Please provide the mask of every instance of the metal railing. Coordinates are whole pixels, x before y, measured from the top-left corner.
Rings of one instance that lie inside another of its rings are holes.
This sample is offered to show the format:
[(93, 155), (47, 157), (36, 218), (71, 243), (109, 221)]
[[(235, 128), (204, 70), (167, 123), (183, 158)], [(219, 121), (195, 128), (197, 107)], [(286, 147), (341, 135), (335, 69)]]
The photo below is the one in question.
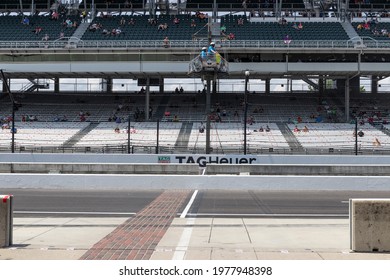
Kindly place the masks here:
[[(70, 44), (66, 41), (0, 41), (0, 49), (67, 49), (71, 48), (84, 49), (91, 49), (95, 48), (104, 49), (113, 49), (117, 48), (130, 49), (162, 49), (166, 50), (173, 49), (194, 49), (199, 50), (208, 43), (205, 41), (179, 40), (171, 40), (169, 49), (166, 48), (161, 40), (100, 40), (96, 41), (90, 40), (80, 40), (78, 43)], [(339, 48), (343, 49), (348, 48), (371, 48), (375, 49), (386, 48), (390, 48), (390, 41), (370, 41), (364, 40), (364, 45), (358, 45), (350, 40), (293, 40), (289, 43), (286, 43), (282, 40), (232, 40), (219, 42), (219, 48), (243, 48), (248, 49), (271, 48), (284, 48), (289, 49), (300, 48), (328, 48), (335, 49)]]

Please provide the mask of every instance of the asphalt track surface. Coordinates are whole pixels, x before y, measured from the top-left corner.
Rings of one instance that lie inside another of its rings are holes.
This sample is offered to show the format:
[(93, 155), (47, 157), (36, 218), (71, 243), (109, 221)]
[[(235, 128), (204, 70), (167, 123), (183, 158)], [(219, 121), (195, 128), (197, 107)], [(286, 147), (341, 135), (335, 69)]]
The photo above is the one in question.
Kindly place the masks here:
[[(390, 198), (390, 191), (278, 191), (228, 190), (203, 190), (198, 192), (190, 204), (185, 217), (306, 217), (348, 217), (348, 199), (353, 198)], [(16, 217), (39, 216), (128, 216), (134, 215), (149, 204), (163, 192), (163, 190), (117, 190), (113, 191), (107, 190), (77, 190), (1, 189), (0, 194), (14, 194), (14, 212)], [(178, 216), (185, 210), (183, 206)]]

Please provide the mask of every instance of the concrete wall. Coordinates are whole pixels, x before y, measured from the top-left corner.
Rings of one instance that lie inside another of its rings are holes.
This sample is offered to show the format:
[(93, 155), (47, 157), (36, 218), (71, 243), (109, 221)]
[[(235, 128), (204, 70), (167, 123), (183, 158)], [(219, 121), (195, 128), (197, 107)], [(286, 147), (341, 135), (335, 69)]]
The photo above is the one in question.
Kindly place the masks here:
[[(166, 156), (170, 158), (172, 163), (180, 163), (174, 158), (178, 155), (167, 154), (169, 155), (150, 155), (128, 154), (40, 154), (22, 154), (0, 153), (0, 162), (7, 163), (26, 163), (30, 162), (41, 163), (154, 163), (154, 164), (158, 163), (158, 157), (162, 156)], [(251, 155), (247, 156), (239, 155), (229, 155), (229, 157), (249, 158), (253, 158), (257, 159), (251, 163), (256, 164), (306, 164), (310, 165), (317, 164), (324, 164), (322, 165), (332, 164), (343, 165), (341, 164), (374, 165), (390, 164), (390, 156), (361, 156), (319, 155)], [(182, 156), (193, 157), (195, 161), (200, 157), (204, 157), (206, 155), (179, 155)], [(212, 159), (225, 157), (223, 155), (211, 155)]]
[[(197, 175), (199, 169), (197, 164), (137, 164), (115, 163), (0, 163), (0, 173), (60, 173), (79, 174), (83, 173), (88, 174), (148, 174)], [(333, 164), (325, 165), (311, 164), (313, 165), (299, 164), (262, 164), (250, 165), (240, 164), (236, 165), (230, 164), (215, 164), (207, 166), (207, 175), (217, 174), (236, 175), (243, 173), (247, 173), (251, 175), (356, 175), (377, 176), (381, 175), (386, 176), (390, 175), (390, 165), (339, 165)]]
[(203, 176), (197, 175), (130, 175), (98, 174), (91, 175), (63, 174), (0, 174), (0, 190), (6, 188), (74, 189), (107, 189), (111, 190), (118, 189), (223, 189), (274, 190), (389, 190), (390, 177), (386, 176), (239, 176), (235, 175), (211, 176), (207, 175)]
[(390, 251), (390, 199), (350, 199), (350, 215), (351, 237), (351, 250), (362, 252), (372, 252), (379, 251), (377, 252)]

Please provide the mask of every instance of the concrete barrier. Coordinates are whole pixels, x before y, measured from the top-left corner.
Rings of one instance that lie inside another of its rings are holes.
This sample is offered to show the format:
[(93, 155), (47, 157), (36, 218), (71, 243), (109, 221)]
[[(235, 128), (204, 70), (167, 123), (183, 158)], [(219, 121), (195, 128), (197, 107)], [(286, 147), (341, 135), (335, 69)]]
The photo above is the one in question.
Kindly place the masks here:
[(7, 247), (11, 245), (12, 245), (13, 227), (13, 207), (12, 203), (13, 197), (10, 195), (0, 195), (0, 247)]
[(351, 239), (350, 246), (352, 251), (363, 252), (379, 252), (390, 251), (390, 199), (350, 199), (350, 223)]

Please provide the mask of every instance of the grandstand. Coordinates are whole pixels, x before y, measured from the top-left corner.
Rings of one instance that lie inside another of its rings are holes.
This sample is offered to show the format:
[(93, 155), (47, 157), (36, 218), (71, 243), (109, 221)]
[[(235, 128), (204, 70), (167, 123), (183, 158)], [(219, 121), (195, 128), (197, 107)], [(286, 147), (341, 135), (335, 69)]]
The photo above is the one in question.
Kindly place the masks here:
[[(390, 54), (388, 6), (387, 1), (355, 2), (339, 8), (336, 1), (266, 1), (260, 3), (228, 1), (190, 0), (177, 3), (146, 1), (61, 1), (17, 1), (7, 0), (0, 4), (0, 60), (6, 79), (3, 83), (0, 110), (4, 126), (0, 140), (1, 151), (9, 151), (11, 143), (9, 128), (12, 105), (8, 98), (5, 82), (11, 83), (18, 106), (15, 119), (18, 131), (15, 135), (15, 144), (18, 152), (53, 151), (167, 153), (243, 153), (245, 145), (250, 153), (354, 153), (358, 148), (360, 153), (389, 153), (388, 116), (388, 99), (386, 93), (380, 93), (380, 82), (390, 76), (389, 66)], [(217, 49), (229, 66), (216, 73), (197, 71), (189, 67), (190, 63), (211, 40), (216, 42)], [(98, 90), (70, 91), (62, 83), (69, 78), (99, 79)], [(201, 87), (180, 94), (167, 89), (167, 79), (190, 79)], [(247, 84), (244, 71), (249, 71), (251, 91), (224, 89), (224, 82)], [(365, 134), (355, 148), (355, 120), (365, 123), (359, 127)], [(130, 90), (117, 90), (119, 81), (138, 81)], [(198, 133), (199, 123), (209, 121), (210, 134)], [(271, 86), (273, 81), (286, 80), (278, 91)], [(27, 85), (14, 89), (18, 79), (28, 80)], [(292, 90), (294, 80), (304, 84), (301, 90)], [(129, 123), (136, 127), (137, 133), (127, 135)], [(308, 132), (294, 133), (295, 126), (308, 128)], [(369, 86), (362, 90), (362, 79), (369, 80)], [(270, 127), (270, 132), (260, 132), (260, 127)], [(34, 116), (38, 121), (26, 121), (26, 117)], [(159, 30), (159, 25), (167, 23), (168, 28)], [(169, 37), (169, 45), (162, 44), (165, 37)], [(208, 151), (206, 136), (210, 138), (210, 151)], [(52, 18), (54, 13), (60, 13), (57, 21)], [(65, 25), (66, 19), (76, 25)], [(247, 130), (244, 138), (244, 125), (247, 121)], [(36, 27), (43, 29), (37, 35)], [(376, 138), (381, 143), (373, 145)], [(116, 127), (121, 133), (114, 133)], [(173, 22), (176, 17), (180, 23)]]

